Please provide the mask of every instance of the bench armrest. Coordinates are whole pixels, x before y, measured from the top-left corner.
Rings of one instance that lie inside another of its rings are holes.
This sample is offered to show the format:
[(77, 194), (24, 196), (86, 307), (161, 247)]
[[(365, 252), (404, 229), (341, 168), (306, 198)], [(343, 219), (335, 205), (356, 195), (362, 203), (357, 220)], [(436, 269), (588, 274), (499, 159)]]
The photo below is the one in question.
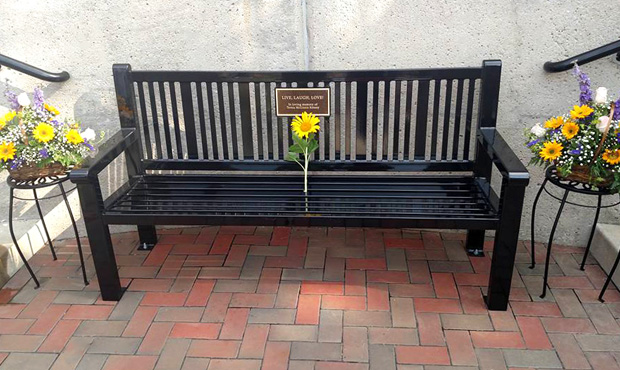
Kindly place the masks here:
[(499, 133), (496, 128), (479, 128), (478, 140), (484, 150), (491, 160), (497, 167), (504, 178), (510, 185), (523, 186), (527, 186), (530, 178), (529, 173), (526, 168), (510, 147)]
[(124, 128), (117, 132), (100, 146), (96, 157), (86, 159), (79, 168), (71, 170), (70, 175), (70, 180), (74, 183), (88, 183), (94, 178), (118, 156), (131, 146), (137, 142), (137, 134), (135, 129), (131, 128)]

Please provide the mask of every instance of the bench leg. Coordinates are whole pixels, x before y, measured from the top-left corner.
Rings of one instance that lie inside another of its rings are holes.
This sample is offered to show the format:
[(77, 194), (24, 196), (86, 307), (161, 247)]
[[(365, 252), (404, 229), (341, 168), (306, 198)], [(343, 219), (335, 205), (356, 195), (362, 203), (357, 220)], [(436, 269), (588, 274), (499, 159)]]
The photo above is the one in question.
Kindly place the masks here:
[(518, 240), (525, 188), (521, 186), (515, 187), (502, 184), (502, 195), (503, 203), (500, 209), (500, 224), (496, 233), (494, 244), (486, 302), (489, 310), (498, 310), (503, 311), (507, 310)]
[(484, 257), (484, 248), (485, 230), (468, 230), (467, 234), (466, 243), (466, 250), (468, 255), (476, 257)]
[(156, 229), (154, 225), (138, 225), (139, 243), (138, 250), (152, 250), (157, 242), (157, 238)]
[(95, 187), (89, 184), (78, 184), (78, 190), (83, 212), (83, 217), (87, 232), (93, 260), (101, 293), (101, 296), (104, 301), (119, 301), (124, 293), (121, 287), (119, 275), (108, 225), (103, 222), (98, 193)]

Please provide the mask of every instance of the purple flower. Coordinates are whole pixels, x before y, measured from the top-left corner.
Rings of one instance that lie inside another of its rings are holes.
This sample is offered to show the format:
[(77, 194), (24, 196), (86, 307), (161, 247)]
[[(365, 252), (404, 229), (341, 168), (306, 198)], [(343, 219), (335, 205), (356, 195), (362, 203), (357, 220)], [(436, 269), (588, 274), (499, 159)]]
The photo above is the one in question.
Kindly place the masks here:
[(11, 163), (10, 169), (13, 170), (17, 169), (19, 167), (23, 164), (23, 160), (19, 158), (12, 160)]
[(17, 94), (11, 91), (7, 90), (5, 91), (5, 95), (10, 104), (11, 108), (11, 109), (15, 110), (19, 109), (20, 105), (18, 102), (17, 98)]
[(571, 150), (570, 149), (569, 154), (574, 155), (578, 155), (582, 154), (583, 146), (582, 144), (579, 144), (579, 147), (577, 149)]
[(40, 150), (39, 153), (42, 158), (49, 158), (49, 154), (46, 148), (44, 148)]
[(540, 141), (540, 139), (537, 139), (532, 141), (528, 143), (527, 142), (527, 146), (528, 148), (533, 146), (539, 143)]
[(36, 109), (42, 109), (44, 105), (44, 99), (43, 92), (40, 88), (36, 87), (33, 94), (34, 105)]
[(591, 89), (590, 84), (591, 84), (590, 79), (587, 74), (581, 71), (576, 62), (575, 64), (573, 74), (579, 80), (580, 88), (580, 102), (582, 105), (587, 104), (592, 101), (592, 97), (593, 93)]
[(620, 99), (618, 99), (614, 104), (615, 107), (613, 116), (613, 120), (619, 120), (620, 118)]
[(56, 127), (60, 126), (62, 123), (57, 120), (52, 120), (50, 123)]
[(85, 146), (89, 148), (89, 150), (93, 151), (95, 150), (94, 146), (90, 144), (85, 141), (84, 144)]
[(619, 132), (616, 134), (618, 143), (620, 143), (620, 132)]

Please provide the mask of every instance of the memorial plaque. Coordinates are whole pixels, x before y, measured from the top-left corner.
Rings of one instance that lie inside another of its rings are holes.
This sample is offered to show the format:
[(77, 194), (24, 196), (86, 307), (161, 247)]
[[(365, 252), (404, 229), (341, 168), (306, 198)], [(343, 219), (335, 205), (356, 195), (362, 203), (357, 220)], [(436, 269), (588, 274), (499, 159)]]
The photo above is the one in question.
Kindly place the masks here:
[(318, 116), (330, 116), (330, 88), (276, 88), (276, 112), (277, 116), (295, 116), (300, 115), (304, 112), (312, 113)]

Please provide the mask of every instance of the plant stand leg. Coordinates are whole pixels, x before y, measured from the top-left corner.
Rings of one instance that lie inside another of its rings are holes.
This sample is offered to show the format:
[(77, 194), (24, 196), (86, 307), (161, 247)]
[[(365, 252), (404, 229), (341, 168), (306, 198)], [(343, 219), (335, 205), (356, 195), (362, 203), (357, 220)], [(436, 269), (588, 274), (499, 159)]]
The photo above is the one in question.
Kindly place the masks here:
[(530, 269), (534, 269), (536, 264), (535, 251), (535, 217), (537, 205), (540, 197), (547, 183), (547, 178), (545, 178), (540, 187), (535, 198), (532, 209), (531, 222), (531, 237), (530, 241), (531, 245), (531, 262)]
[(70, 218), (76, 239), (77, 247), (80, 260), (83, 279), (85, 285), (89, 285), (89, 283), (85, 267), (85, 262), (80, 238), (76, 223), (64, 188), (63, 184), (59, 182), (59, 186)]
[(157, 236), (156, 229), (154, 225), (138, 225), (139, 244), (138, 249), (141, 250), (152, 250), (157, 242)]
[(36, 191), (36, 189), (33, 189), (33, 193), (36, 206), (39, 216), (41, 220), (46, 237), (49, 243), (49, 246), (52, 254), (53, 260), (57, 260), (57, 256), (54, 248), (52, 242), (52, 240), (49, 234), (40, 205), (38, 197)]
[(17, 251), (21, 259), (36, 285), (35, 289), (40, 287), (40, 284), (27, 260), (24, 255), (19, 246), (16, 238), (14, 233), (13, 224), (13, 206), (14, 192), (13, 188), (10, 188), (9, 203), (9, 230), (12, 240)]
[(547, 285), (548, 277), (548, 270), (549, 266), (553, 240), (556, 229), (568, 196), (570, 190), (566, 190), (564, 194), (553, 225), (550, 235), (548, 243), (545, 263), (545, 267), (543, 279), (543, 289), (540, 298), (545, 298), (546, 294)]
[(594, 235), (596, 228), (597, 223), (599, 218), (602, 201), (602, 195), (599, 195), (598, 198), (597, 207), (594, 220), (590, 234), (588, 242), (580, 267), (581, 270), (584, 271), (585, 267), (586, 260), (588, 256)]
[(603, 296), (607, 289), (620, 262), (620, 251), (609, 273), (600, 293), (598, 298), (600, 302), (604, 302)]

